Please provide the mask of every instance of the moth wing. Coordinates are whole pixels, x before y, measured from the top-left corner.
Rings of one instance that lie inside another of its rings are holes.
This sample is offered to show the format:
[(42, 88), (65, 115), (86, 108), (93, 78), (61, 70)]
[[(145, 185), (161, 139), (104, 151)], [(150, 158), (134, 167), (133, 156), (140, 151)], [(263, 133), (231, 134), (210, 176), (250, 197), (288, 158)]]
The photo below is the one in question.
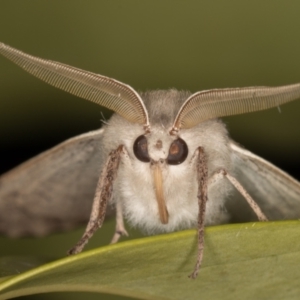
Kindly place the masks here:
[(101, 161), (102, 140), (103, 130), (97, 130), (70, 139), (43, 153), (31, 159), (5, 174), (0, 177), (0, 232), (13, 237), (26, 236), (24, 235), (42, 236), (57, 231), (67, 230), (87, 221), (90, 213), (94, 194), (101, 169), (102, 162)]
[[(234, 167), (234, 172), (237, 179), (260, 207), (269, 220), (277, 220), (296, 219), (300, 218), (300, 183), (289, 175), (269, 162), (254, 154), (249, 151), (242, 148), (235, 143), (231, 141), (230, 146), (232, 150), (232, 159)], [(233, 221), (251, 221), (257, 219), (246, 202), (240, 194), (236, 194), (228, 204), (228, 209), (233, 217)]]

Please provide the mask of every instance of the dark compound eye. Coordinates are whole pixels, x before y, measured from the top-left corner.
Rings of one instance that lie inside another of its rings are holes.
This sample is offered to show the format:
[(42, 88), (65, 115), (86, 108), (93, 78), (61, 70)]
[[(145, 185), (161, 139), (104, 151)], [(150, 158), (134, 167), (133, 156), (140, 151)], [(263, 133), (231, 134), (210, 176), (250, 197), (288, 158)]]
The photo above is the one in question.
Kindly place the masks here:
[(147, 140), (145, 136), (143, 134), (136, 139), (134, 143), (133, 148), (134, 153), (137, 158), (138, 159), (143, 162), (150, 162), (150, 158), (148, 152)]
[(175, 140), (174, 140), (170, 147), (169, 152), (167, 159), (168, 164), (173, 165), (182, 164), (180, 163), (184, 162), (187, 157), (188, 153), (188, 149), (187, 145), (183, 139), (179, 138)]

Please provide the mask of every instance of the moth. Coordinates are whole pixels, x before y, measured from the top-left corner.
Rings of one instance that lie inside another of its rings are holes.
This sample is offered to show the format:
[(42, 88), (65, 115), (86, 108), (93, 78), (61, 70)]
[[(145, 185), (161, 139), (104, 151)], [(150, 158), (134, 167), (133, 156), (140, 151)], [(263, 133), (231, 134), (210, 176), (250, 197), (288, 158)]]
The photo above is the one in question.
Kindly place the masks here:
[(0, 232), (13, 237), (28, 235), (41, 236), (59, 230), (66, 230), (88, 220), (86, 229), (82, 237), (69, 253), (74, 254), (80, 252), (96, 230), (101, 227), (107, 211), (114, 207), (116, 214), (116, 229), (111, 243), (117, 242), (121, 236), (127, 235), (123, 219), (149, 234), (167, 232), (196, 227), (198, 236), (198, 251), (196, 265), (190, 277), (196, 279), (201, 265), (204, 243), (204, 226), (229, 222), (232, 217), (244, 214), (245, 220), (255, 218), (261, 221), (300, 218), (300, 183), (270, 163), (241, 147), (229, 138), (225, 125), (219, 117), (258, 111), (278, 106), (300, 97), (300, 84), (275, 87), (255, 87), (206, 90), (193, 94), (173, 89), (138, 93), (130, 86), (111, 78), (85, 71), (60, 63), (31, 56), (0, 42), (0, 53), (31, 74), (52, 85), (84, 99), (94, 102), (115, 112), (107, 124), (100, 129), (70, 139), (24, 163), (0, 177)]

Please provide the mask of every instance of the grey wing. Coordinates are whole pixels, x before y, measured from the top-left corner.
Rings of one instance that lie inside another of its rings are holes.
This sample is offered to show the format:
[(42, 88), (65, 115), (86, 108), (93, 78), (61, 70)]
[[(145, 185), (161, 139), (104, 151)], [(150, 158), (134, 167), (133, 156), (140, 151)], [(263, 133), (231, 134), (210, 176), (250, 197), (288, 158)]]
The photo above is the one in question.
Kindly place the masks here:
[(36, 236), (42, 236), (55, 231), (60, 231), (69, 229), (88, 220), (92, 205), (93, 198), (98, 179), (101, 171), (102, 130), (97, 130), (70, 139), (24, 163), (0, 177), (0, 233), (14, 237), (29, 235)]
[[(232, 158), (235, 176), (238, 180), (257, 203), (269, 220), (275, 220), (300, 219), (300, 183), (286, 173), (262, 158), (242, 148), (232, 141), (230, 145), (232, 152)], [(233, 217), (233, 221), (248, 221), (256, 219), (254, 213), (251, 211), (246, 202), (240, 195), (235, 195), (229, 203), (227, 208)]]

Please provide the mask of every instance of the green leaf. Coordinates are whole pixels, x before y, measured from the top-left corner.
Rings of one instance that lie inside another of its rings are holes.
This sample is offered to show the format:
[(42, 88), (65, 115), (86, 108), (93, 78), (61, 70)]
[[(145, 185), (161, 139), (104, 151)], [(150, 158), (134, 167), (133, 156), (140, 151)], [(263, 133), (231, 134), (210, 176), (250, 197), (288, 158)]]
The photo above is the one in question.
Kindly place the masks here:
[(188, 278), (194, 267), (196, 256), (196, 232), (191, 230), (169, 234), (144, 238), (107, 246), (86, 252), (49, 263), (0, 282), (0, 300), (25, 295), (58, 291), (84, 291), (116, 294), (143, 299), (271, 299), (299, 299), (300, 291), (299, 279), (300, 275), (300, 256), (299, 221), (252, 223), (206, 227), (204, 261), (198, 277), (195, 281)]
[(33, 257), (31, 256), (5, 256), (0, 258), (0, 281), (5, 277), (18, 274), (34, 268), (46, 263), (50, 261), (50, 259)]

